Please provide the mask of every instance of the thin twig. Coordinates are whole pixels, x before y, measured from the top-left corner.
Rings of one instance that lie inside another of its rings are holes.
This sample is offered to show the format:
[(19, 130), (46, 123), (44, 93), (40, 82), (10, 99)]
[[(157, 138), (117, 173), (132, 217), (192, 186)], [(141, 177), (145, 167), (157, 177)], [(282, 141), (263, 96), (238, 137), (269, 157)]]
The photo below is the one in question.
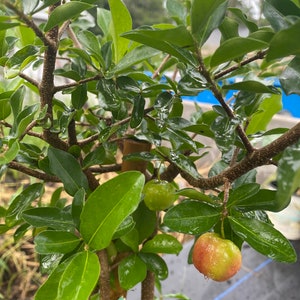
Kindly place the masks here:
[(100, 74), (95, 75), (95, 76), (83, 79), (76, 82), (74, 82), (58, 86), (55, 86), (53, 90), (54, 92), (54, 93), (70, 88), (75, 87), (88, 82), (98, 80), (102, 78), (102, 75)]
[(61, 181), (58, 177), (44, 173), (41, 172), (30, 168), (23, 165), (17, 162), (14, 161), (10, 161), (12, 162), (8, 163), (8, 168), (13, 169), (25, 174), (29, 175), (29, 176), (37, 178), (46, 182), (61, 182)]
[(33, 78), (29, 76), (24, 73), (20, 72), (19, 75), (19, 76), (27, 81), (33, 85), (38, 88), (39, 86), (39, 82), (34, 79)]

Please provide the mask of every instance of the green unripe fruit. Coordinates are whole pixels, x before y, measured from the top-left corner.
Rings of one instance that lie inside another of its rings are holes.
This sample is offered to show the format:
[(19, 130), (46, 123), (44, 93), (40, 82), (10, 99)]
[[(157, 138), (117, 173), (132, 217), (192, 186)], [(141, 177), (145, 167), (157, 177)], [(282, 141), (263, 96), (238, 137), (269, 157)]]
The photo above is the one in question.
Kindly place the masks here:
[(170, 207), (177, 198), (177, 196), (175, 193), (175, 187), (170, 182), (154, 179), (156, 180), (151, 180), (145, 184), (143, 192), (145, 205), (151, 210), (156, 211), (164, 210)]
[(209, 232), (200, 236), (196, 242), (194, 246), (192, 257), (194, 266), (205, 276), (219, 282), (225, 281), (229, 279), (235, 275), (240, 269), (242, 264), (242, 256), (239, 248), (230, 240), (221, 238), (218, 234)]

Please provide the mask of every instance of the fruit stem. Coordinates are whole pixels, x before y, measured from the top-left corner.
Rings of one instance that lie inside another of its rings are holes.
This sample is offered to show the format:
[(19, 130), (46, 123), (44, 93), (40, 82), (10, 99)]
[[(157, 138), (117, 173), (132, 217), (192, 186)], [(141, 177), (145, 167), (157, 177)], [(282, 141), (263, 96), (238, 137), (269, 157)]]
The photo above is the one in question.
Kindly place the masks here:
[(224, 178), (224, 195), (222, 205), (222, 210), (221, 227), (221, 234), (222, 238), (225, 238), (224, 221), (225, 219), (228, 215), (227, 204), (229, 197), (229, 192), (231, 183), (230, 182), (227, 178)]

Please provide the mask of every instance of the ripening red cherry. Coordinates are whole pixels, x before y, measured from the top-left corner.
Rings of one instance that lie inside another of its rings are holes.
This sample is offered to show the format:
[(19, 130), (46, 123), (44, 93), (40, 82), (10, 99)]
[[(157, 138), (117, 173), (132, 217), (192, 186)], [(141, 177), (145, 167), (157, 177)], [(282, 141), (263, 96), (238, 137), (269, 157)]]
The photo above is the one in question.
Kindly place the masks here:
[(221, 238), (217, 233), (207, 232), (199, 237), (194, 246), (192, 255), (193, 263), (197, 270), (202, 273), (205, 277), (210, 278), (214, 280), (219, 282), (228, 280), (232, 277), (240, 270), (242, 262), (242, 257), (240, 249), (230, 240)]

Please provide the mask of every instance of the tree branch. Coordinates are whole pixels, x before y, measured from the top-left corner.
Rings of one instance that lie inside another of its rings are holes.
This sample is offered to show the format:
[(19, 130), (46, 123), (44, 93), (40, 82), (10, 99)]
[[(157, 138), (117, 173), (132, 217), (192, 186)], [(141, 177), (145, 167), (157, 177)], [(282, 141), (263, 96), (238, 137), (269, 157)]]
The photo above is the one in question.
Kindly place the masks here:
[(32, 177), (42, 180), (46, 182), (61, 182), (61, 181), (58, 177), (44, 173), (41, 172), (30, 168), (18, 163), (19, 162), (11, 161), (12, 162), (8, 163), (8, 168), (16, 170)]
[(272, 142), (266, 146), (259, 149), (255, 150), (238, 163), (215, 176), (207, 178), (202, 178), (196, 179), (189, 174), (182, 171), (180, 172), (183, 178), (189, 182), (192, 186), (197, 187), (203, 189), (212, 189), (225, 183), (224, 178), (226, 178), (231, 182), (238, 178), (249, 171), (257, 167), (264, 165), (269, 164), (270, 160), (277, 155), (283, 151), (289, 146), (291, 146), (297, 142), (300, 138), (300, 122), (285, 133), (277, 139)]
[(83, 79), (76, 82), (74, 82), (67, 84), (62, 85), (54, 87), (53, 90), (54, 93), (61, 91), (65, 89), (75, 87), (88, 82), (101, 79), (102, 77), (102, 75), (98, 74), (92, 77)]
[[(199, 64), (199, 71), (205, 78), (210, 86), (210, 88), (212, 92), (223, 108), (229, 117), (231, 119), (235, 119), (236, 117), (231, 109), (227, 104), (224, 99), (221, 92), (220, 91), (215, 82), (212, 78), (205, 65), (203, 61), (202, 56), (200, 50), (197, 51), (197, 56)], [(239, 125), (237, 125), (236, 129), (248, 153), (254, 152), (254, 148), (250, 142), (243, 128)]]

